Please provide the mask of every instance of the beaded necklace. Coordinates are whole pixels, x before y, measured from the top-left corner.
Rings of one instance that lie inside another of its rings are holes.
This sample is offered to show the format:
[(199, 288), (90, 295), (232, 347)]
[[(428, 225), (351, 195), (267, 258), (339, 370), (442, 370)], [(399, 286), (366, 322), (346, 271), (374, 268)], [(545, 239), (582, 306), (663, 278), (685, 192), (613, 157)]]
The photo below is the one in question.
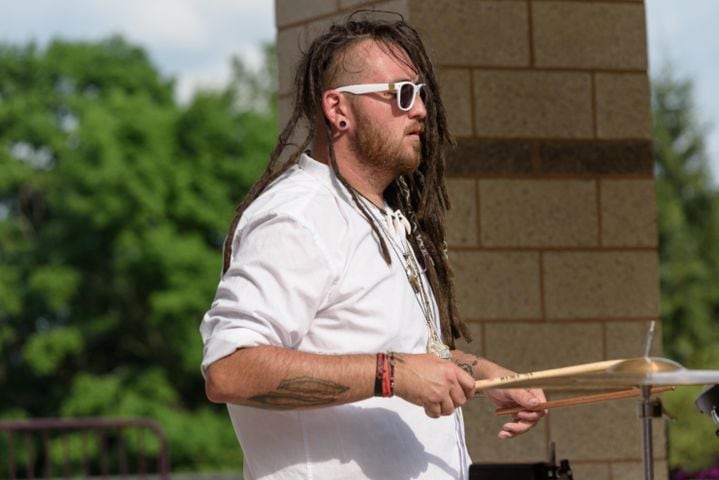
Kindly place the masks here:
[[(427, 346), (427, 352), (432, 353), (444, 359), (452, 358), (449, 347), (442, 342), (435, 327), (434, 312), (432, 308), (430, 287), (423, 277), (419, 264), (407, 239), (407, 235), (411, 232), (411, 226), (399, 209), (389, 213), (363, 198), (364, 202), (369, 202), (369, 208), (398, 260), (403, 267), (408, 281), (414, 292), (416, 299), (426, 321), (429, 331)], [(396, 236), (388, 232), (387, 227), (391, 227), (401, 239), (401, 243), (397, 245)], [(377, 218), (375, 209), (379, 210), (385, 218)]]

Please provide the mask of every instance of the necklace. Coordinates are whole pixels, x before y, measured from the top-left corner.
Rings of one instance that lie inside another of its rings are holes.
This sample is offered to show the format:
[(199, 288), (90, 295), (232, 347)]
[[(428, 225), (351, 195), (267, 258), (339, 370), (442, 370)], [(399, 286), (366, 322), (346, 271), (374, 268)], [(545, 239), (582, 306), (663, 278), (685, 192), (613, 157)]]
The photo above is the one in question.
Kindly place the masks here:
[[(378, 219), (374, 213), (372, 214), (379, 225), (384, 235), (404, 270), (409, 283), (415, 293), (415, 297), (426, 321), (429, 332), (427, 347), (427, 352), (432, 353), (444, 359), (452, 358), (449, 347), (442, 342), (435, 327), (434, 313), (432, 308), (430, 287), (428, 281), (424, 279), (415, 255), (407, 239), (407, 235), (411, 232), (411, 226), (399, 209), (387, 214), (385, 210), (379, 209), (385, 218)], [(391, 226), (394, 231), (401, 239), (400, 245), (396, 243), (395, 236), (389, 233), (385, 225)], [(369, 206), (372, 212), (377, 207), (373, 204)]]

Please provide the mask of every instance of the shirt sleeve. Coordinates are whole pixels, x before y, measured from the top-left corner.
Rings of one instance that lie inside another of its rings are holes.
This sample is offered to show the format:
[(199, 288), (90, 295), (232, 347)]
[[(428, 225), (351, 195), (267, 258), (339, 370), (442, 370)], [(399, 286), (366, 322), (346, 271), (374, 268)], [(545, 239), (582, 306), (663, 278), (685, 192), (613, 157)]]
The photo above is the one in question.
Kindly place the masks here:
[(318, 310), (327, 296), (334, 281), (327, 255), (315, 232), (292, 216), (284, 215), (270, 215), (262, 219), (251, 221), (236, 233), (230, 266), (221, 279), (212, 306), (203, 318), (200, 329), (204, 345), (202, 365), (203, 375), (209, 365), (243, 347), (270, 345), (295, 348), (307, 332)]

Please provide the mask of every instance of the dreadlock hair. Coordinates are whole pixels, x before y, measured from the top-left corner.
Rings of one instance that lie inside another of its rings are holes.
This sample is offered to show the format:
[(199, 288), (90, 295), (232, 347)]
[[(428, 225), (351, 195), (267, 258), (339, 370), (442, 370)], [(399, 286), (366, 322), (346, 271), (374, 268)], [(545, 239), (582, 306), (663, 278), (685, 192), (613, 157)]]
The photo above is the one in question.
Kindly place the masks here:
[[(347, 189), (359, 210), (370, 225), (379, 242), (382, 256), (389, 265), (392, 261), (388, 248), (373, 218), (353, 187), (342, 176), (337, 165), (330, 126), (322, 110), (321, 99), (338, 67), (339, 58), (358, 42), (369, 39), (381, 44), (396, 57), (398, 53), (393, 47), (398, 47), (408, 55), (412, 68), (419, 72), (428, 92), (428, 100), (425, 105), (427, 113), (422, 141), (420, 166), (412, 173), (398, 177), (384, 190), (385, 198), (392, 208), (400, 209), (413, 226), (409, 240), (415, 253), (425, 269), (438, 306), (442, 336), (452, 349), (455, 345), (454, 339), (461, 337), (471, 341), (470, 331), (458, 315), (452, 271), (448, 261), (445, 239), (445, 211), (450, 205), (444, 181), (444, 145), (453, 143), (447, 124), (444, 107), (438, 94), (439, 89), (432, 64), (417, 31), (403, 20), (400, 14), (395, 21), (359, 18), (363, 12), (354, 12), (345, 23), (332, 25), (328, 31), (314, 40), (298, 65), (294, 81), (295, 93), (293, 110), (287, 124), (281, 132), (266, 169), (237, 208), (224, 246), (223, 273), (228, 270), (235, 230), (244, 211), (273, 181), (298, 162), (300, 156), (308, 147), (317, 133), (317, 125), (325, 125), (327, 134), (330, 164), (337, 178)], [(302, 120), (306, 124), (307, 136), (283, 164), (279, 159)], [(397, 56), (398, 61), (407, 61)]]

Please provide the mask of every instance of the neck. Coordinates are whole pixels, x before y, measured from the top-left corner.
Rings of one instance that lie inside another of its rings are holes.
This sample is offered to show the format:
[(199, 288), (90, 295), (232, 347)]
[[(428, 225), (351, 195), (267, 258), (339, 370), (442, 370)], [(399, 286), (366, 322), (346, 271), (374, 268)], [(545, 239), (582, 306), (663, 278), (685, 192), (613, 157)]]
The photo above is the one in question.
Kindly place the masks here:
[[(384, 191), (394, 179), (389, 177), (387, 172), (380, 172), (373, 169), (360, 159), (341, 142), (335, 142), (334, 147), (337, 166), (341, 175), (352, 188), (379, 208), (384, 208)], [(314, 159), (331, 166), (328, 141), (322, 141), (316, 138), (313, 144), (312, 154)]]

